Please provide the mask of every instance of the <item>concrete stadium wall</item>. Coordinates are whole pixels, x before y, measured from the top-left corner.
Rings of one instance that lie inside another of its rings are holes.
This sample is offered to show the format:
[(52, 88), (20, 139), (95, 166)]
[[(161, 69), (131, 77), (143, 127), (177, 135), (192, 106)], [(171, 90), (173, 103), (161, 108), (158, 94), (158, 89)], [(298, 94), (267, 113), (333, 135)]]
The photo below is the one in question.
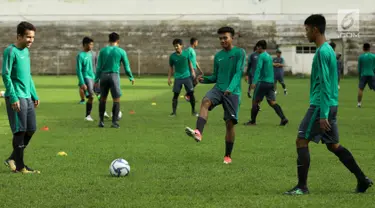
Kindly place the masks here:
[[(14, 42), (17, 23), (22, 20), (27, 20), (37, 25), (37, 37), (31, 49), (32, 65), (33, 74), (75, 74), (75, 57), (81, 46), (80, 41), (85, 36), (92, 36), (96, 42), (95, 51), (106, 45), (108, 33), (115, 31), (121, 35), (121, 45), (128, 53), (133, 73), (150, 74), (166, 74), (168, 69), (168, 57), (173, 51), (171, 43), (174, 38), (182, 38), (187, 45), (190, 37), (195, 36), (201, 41), (197, 50), (198, 60), (203, 69), (207, 72), (211, 72), (213, 55), (221, 49), (215, 32), (218, 28), (225, 25), (233, 26), (238, 31), (235, 41), (237, 45), (246, 49), (249, 54), (257, 40), (264, 39), (269, 40), (271, 54), (277, 46), (292, 46), (304, 44), (309, 44), (304, 36), (303, 20), (311, 13), (318, 11), (324, 11), (328, 22), (327, 35), (328, 39), (336, 39), (339, 35), (337, 31), (337, 7), (332, 5), (344, 5), (342, 9), (359, 8), (367, 13), (361, 13), (360, 32), (361, 38), (343, 38), (343, 51), (345, 59), (346, 72), (355, 71), (357, 57), (360, 52), (360, 45), (365, 41), (374, 42), (375, 22), (369, 6), (371, 1), (366, 0), (360, 5), (353, 5), (350, 0), (339, 1), (335, 0), (330, 1), (330, 6), (315, 6), (320, 8), (306, 7), (305, 3), (288, 0), (279, 1), (271, 0), (256, 1), (252, 0), (238, 0), (235, 5), (228, 0), (185, 1), (153, 0), (121, 1), (115, 0), (99, 1), (91, 0), (69, 1), (55, 0), (23, 1), (18, 3), (14, 0), (10, 4), (3, 0), (0, 9), (0, 31), (2, 35), (0, 39), (0, 55), (8, 44)], [(301, 73), (299, 66), (293, 68), (287, 68), (294, 73)], [(198, 5), (190, 10), (189, 5)]]

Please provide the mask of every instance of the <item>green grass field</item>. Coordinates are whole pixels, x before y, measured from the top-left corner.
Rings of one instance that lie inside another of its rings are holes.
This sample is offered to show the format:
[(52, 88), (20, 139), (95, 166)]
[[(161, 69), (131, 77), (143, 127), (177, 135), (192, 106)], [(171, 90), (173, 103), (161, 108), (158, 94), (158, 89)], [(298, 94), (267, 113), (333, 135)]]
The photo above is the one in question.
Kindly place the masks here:
[[(309, 175), (310, 195), (298, 197), (283, 196), (283, 192), (293, 187), (296, 183), (296, 159), (295, 140), (298, 126), (308, 107), (309, 79), (286, 79), (289, 96), (278, 95), (277, 100), (283, 109), (290, 122), (285, 128), (277, 126), (280, 121), (272, 108), (263, 103), (262, 110), (258, 116), (258, 126), (242, 126), (250, 117), (250, 101), (245, 94), (244, 90), (240, 112), (240, 124), (236, 128), (236, 140), (232, 156), (233, 164), (223, 165), (225, 125), (222, 119), (223, 111), (220, 106), (209, 114), (209, 119), (202, 142), (197, 143), (185, 135), (184, 130), (185, 126), (195, 127), (196, 118), (190, 115), (190, 104), (180, 97), (177, 118), (170, 118), (172, 94), (166, 78), (139, 78), (133, 87), (125, 78), (121, 78), (123, 94), (121, 105), (123, 116), (120, 129), (111, 129), (109, 120), (104, 129), (97, 128), (98, 110), (98, 103), (95, 99), (93, 110), (94, 123), (84, 121), (85, 105), (78, 105), (79, 98), (76, 77), (69, 77), (34, 77), (41, 103), (37, 111), (38, 130), (25, 153), (25, 163), (41, 171), (41, 175), (25, 175), (12, 173), (4, 166), (0, 166), (0, 207), (148, 207), (324, 207), (374, 207), (375, 188), (370, 188), (366, 194), (353, 194), (356, 183), (354, 176), (346, 169), (334, 155), (327, 151), (324, 145), (311, 144), (311, 167)], [(375, 180), (374, 152), (375, 106), (374, 102), (375, 94), (367, 89), (364, 94), (363, 108), (356, 108), (357, 79), (343, 79), (341, 85), (338, 121), (342, 144), (350, 150), (366, 174)], [(0, 116), (0, 159), (6, 159), (11, 151), (11, 136), (3, 99), (1, 101)], [(108, 169), (111, 161), (120, 157), (128, 160), (131, 166), (131, 174), (123, 178), (110, 177)], [(199, 85), (196, 89), (196, 95), (199, 102), (212, 85)], [(67, 157), (55, 156), (60, 151), (66, 151)], [(111, 99), (107, 106), (108, 113), (112, 107)], [(39, 130), (44, 126), (49, 126), (49, 131)], [(243, 90), (247, 86), (243, 81)], [(128, 114), (133, 109), (135, 114)], [(155, 106), (150, 104), (156, 102)]]

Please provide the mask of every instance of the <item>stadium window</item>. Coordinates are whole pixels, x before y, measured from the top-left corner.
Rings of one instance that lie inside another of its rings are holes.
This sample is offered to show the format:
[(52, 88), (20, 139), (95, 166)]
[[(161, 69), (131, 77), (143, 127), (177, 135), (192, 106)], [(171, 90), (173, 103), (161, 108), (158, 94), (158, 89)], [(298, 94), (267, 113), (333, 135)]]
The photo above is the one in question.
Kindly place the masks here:
[(315, 53), (316, 49), (316, 47), (314, 46), (296, 46), (296, 53), (299, 54), (308, 54)]

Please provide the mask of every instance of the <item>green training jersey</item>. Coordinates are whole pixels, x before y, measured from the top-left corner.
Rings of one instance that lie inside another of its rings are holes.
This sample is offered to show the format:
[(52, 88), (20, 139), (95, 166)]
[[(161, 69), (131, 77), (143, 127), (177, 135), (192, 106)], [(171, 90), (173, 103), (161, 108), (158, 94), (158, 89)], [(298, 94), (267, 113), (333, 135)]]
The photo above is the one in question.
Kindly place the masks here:
[(195, 49), (191, 47), (189, 47), (185, 50), (187, 50), (189, 55), (189, 59), (191, 62), (194, 70), (197, 70), (197, 66), (196, 55)]
[(255, 72), (253, 83), (256, 84), (259, 82), (275, 83), (274, 82), (274, 77), (273, 60), (271, 56), (266, 52), (264, 52), (260, 54), (257, 62), (257, 66)]
[(170, 67), (173, 67), (174, 69), (174, 78), (177, 79), (183, 79), (187, 78), (191, 76), (191, 71), (189, 65), (189, 61), (190, 61), (189, 57), (189, 53), (187, 50), (183, 50), (181, 54), (178, 54), (175, 52), (170, 55), (169, 63)]
[(85, 85), (84, 78), (92, 79), (95, 79), (94, 70), (93, 56), (92, 52), (88, 52), (82, 51), (76, 56), (76, 73), (78, 78), (79, 84), (79, 86)]
[(98, 60), (95, 79), (95, 82), (98, 82), (102, 73), (120, 73), (121, 63), (123, 64), (126, 75), (128, 76), (130, 81), (134, 80), (131, 70), (127, 54), (123, 49), (117, 46), (106, 46), (100, 50)]
[(336, 55), (334, 51), (330, 45), (326, 42), (316, 50), (313, 60), (310, 81), (310, 105), (318, 106), (320, 109), (320, 118), (328, 118), (330, 107), (338, 105), (338, 81), (337, 64)]
[(360, 77), (365, 76), (374, 76), (375, 64), (375, 55), (369, 52), (368, 52), (361, 54), (358, 59), (358, 72)]
[(215, 86), (218, 89), (223, 92), (227, 91), (227, 90), (234, 94), (241, 95), (241, 81), (242, 73), (244, 69), (246, 60), (246, 54), (244, 49), (236, 47), (234, 47), (228, 51), (222, 50), (217, 53), (214, 58), (214, 67), (212, 75), (208, 76), (203, 76), (203, 83), (216, 83)]
[(38, 98), (33, 80), (32, 79), (30, 65), (30, 56), (28, 47), (22, 49), (18, 48), (13, 44), (5, 49), (3, 54), (2, 75), (3, 80), (6, 91), (4, 96), (10, 98), (10, 103), (14, 103), (20, 100), (18, 98), (31, 98), (34, 100), (38, 100)]

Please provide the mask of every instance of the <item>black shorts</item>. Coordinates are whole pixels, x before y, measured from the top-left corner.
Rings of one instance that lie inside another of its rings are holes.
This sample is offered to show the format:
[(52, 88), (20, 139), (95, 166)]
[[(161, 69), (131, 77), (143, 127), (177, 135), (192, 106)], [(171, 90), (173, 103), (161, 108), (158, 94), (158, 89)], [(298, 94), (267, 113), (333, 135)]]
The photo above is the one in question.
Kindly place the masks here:
[(223, 118), (225, 121), (232, 120), (234, 124), (238, 124), (238, 115), (240, 102), (239, 99), (239, 95), (232, 94), (230, 95), (224, 95), (224, 92), (221, 91), (215, 87), (206, 93), (205, 98), (209, 99), (210, 100), (212, 104), (209, 109), (210, 111), (214, 109), (218, 105), (222, 104), (224, 111), (224, 118)]
[(278, 69), (275, 69), (274, 72), (274, 82), (275, 82), (279, 81), (280, 83), (284, 83), (284, 70), (280, 69), (282, 70)]
[(298, 134), (298, 138), (303, 139), (307, 139), (317, 143), (321, 142), (324, 144), (335, 144), (339, 143), (339, 136), (337, 124), (337, 116), (338, 106), (331, 106), (328, 118), (328, 121), (331, 126), (331, 130), (327, 132), (322, 132), (320, 128), (320, 122), (319, 124), (320, 116), (320, 108), (316, 106), (310, 106), (301, 123), (299, 127)]
[(121, 97), (122, 93), (120, 87), (120, 78), (118, 73), (102, 73), (101, 77), (100, 78), (100, 89), (101, 97), (108, 97), (109, 91), (111, 91), (111, 95), (113, 99), (116, 99)]
[(367, 85), (368, 85), (370, 89), (375, 90), (375, 77), (373, 76), (361, 76), (359, 82), (359, 89), (363, 90), (366, 86)]
[(254, 91), (253, 100), (254, 101), (260, 102), (262, 101), (265, 96), (267, 100), (268, 101), (275, 101), (276, 99), (274, 88), (274, 84), (272, 83), (263, 82), (259, 82), (256, 86)]
[(84, 79), (85, 84), (87, 87), (87, 92), (86, 97), (89, 97), (94, 95), (94, 81), (93, 79), (85, 78)]
[(194, 88), (193, 83), (191, 77), (187, 77), (189, 78), (181, 79), (175, 79), (174, 81), (173, 90), (171, 90), (175, 93), (178, 93), (178, 95), (181, 91), (183, 85), (187, 93), (195, 91), (194, 90)]
[(36, 117), (33, 100), (30, 98), (19, 98), (20, 106), (20, 112), (17, 112), (12, 109), (9, 97), (6, 97), (5, 99), (7, 111), (10, 127), (12, 131), (13, 134), (20, 132), (32, 132), (36, 131)]

